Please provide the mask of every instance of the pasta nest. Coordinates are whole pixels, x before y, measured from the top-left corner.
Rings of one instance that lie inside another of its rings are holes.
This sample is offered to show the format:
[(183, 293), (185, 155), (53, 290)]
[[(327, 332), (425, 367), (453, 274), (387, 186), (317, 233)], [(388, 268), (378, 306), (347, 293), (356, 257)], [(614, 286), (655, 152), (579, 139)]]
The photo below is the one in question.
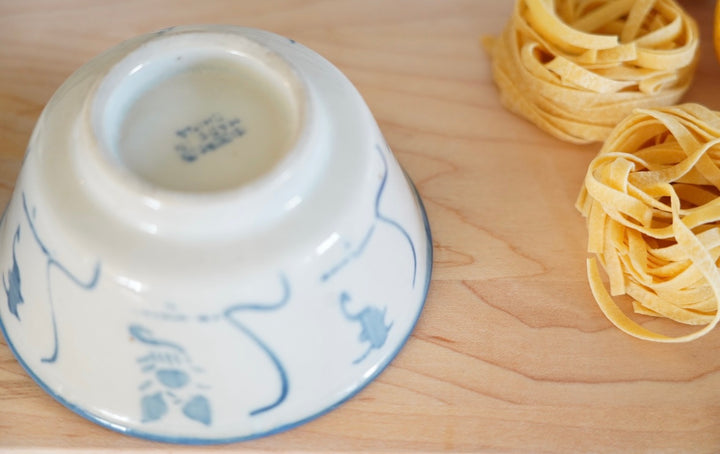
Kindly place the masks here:
[(503, 33), (499, 37), (486, 39), (484, 43), (491, 57), (493, 77), (499, 89), (504, 107), (528, 119), (544, 130), (563, 140), (574, 143), (586, 143), (604, 140), (614, 126), (634, 109), (676, 104), (690, 85), (699, 55), (699, 35), (696, 23), (674, 0), (517, 0), (513, 14)]
[[(718, 263), (720, 256), (720, 114), (698, 104), (684, 104), (679, 106), (637, 110), (615, 128), (596, 157), (591, 161), (576, 206), (587, 219), (588, 233), (588, 251), (597, 257), (588, 259), (588, 275), (592, 292), (602, 311), (620, 329), (639, 338), (665, 342), (681, 342), (697, 338), (712, 330), (719, 320), (720, 278)], [(685, 324), (706, 326), (690, 334), (671, 337), (651, 331), (627, 316), (614, 301), (617, 295), (629, 295), (636, 313), (668, 318)], [(606, 270), (609, 292), (600, 275), (597, 262)]]

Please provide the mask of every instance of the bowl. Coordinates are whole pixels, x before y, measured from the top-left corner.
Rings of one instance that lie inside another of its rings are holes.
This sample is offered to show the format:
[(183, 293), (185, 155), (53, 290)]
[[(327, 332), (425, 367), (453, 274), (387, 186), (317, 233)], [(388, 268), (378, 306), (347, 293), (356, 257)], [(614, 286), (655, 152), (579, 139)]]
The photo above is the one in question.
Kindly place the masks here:
[(103, 426), (138, 437), (177, 443), (225, 443), (271, 434), (295, 426), (333, 409), (373, 380), (402, 348), (420, 315), (428, 290), (432, 265), (432, 245), (428, 222), (419, 196), (391, 152), (366, 104), (347, 78), (324, 58), (293, 40), (264, 31), (231, 26), (184, 26), (136, 37), (105, 52), (79, 69), (60, 87), (45, 108), (32, 135), (15, 188), (0, 224), (0, 262), (5, 298), (0, 304), (0, 327), (19, 362), (43, 389), (70, 409)]

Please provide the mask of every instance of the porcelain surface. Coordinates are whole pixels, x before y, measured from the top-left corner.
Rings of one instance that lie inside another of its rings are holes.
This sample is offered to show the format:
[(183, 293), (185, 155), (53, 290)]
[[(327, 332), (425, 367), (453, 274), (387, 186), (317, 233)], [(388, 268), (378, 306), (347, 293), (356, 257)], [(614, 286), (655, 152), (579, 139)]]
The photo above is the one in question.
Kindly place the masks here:
[(0, 223), (0, 264), (5, 298), (0, 298), (0, 327), (16, 357), (39, 385), (74, 412), (111, 429), (149, 439), (181, 443), (220, 443), (248, 439), (291, 428), (330, 410), (363, 388), (395, 357), (414, 327), (426, 298), (432, 265), (430, 230), (421, 201), (386, 144), (367, 106), (350, 82), (324, 58), (293, 40), (246, 27), (178, 27), (128, 40), (82, 67), (66, 81), (47, 105), (32, 136), (14, 193)]

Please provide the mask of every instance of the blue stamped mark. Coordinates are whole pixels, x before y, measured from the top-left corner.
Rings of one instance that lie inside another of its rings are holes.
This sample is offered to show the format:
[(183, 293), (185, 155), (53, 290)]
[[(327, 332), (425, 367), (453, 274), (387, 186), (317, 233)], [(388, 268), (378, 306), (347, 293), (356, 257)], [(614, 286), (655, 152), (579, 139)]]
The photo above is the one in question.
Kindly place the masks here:
[[(57, 361), (59, 353), (58, 329), (53, 299), (52, 274), (54, 270), (58, 271), (66, 278), (82, 289), (89, 291), (95, 288), (99, 280), (100, 274), (100, 262), (96, 263), (88, 279), (82, 279), (68, 269), (49, 247), (45, 244), (35, 226), (35, 210), (30, 210), (24, 192), (22, 198), (23, 212), (31, 233), (31, 237), (46, 259), (46, 268), (45, 277), (48, 293), (47, 298), (50, 314), (51, 325), (53, 333), (53, 348), (50, 354), (41, 358), (41, 362), (52, 363)], [(19, 305), (25, 304), (22, 292), (21, 268), (16, 253), (16, 246), (21, 242), (21, 225), (19, 222), (13, 237), (12, 258), (12, 267), (3, 276), (3, 282), (9, 311), (19, 320), (21, 319)]]
[(350, 321), (359, 323), (362, 328), (359, 337), (359, 342), (368, 344), (367, 350), (359, 357), (354, 360), (352, 364), (356, 364), (362, 361), (374, 350), (380, 349), (385, 343), (393, 323), (386, 325), (385, 319), (386, 315), (386, 307), (382, 310), (372, 306), (368, 306), (357, 313), (351, 313), (347, 306), (351, 302), (351, 298), (348, 293), (344, 292), (340, 295), (340, 307), (345, 317)]
[(217, 150), (223, 146), (230, 143), (239, 137), (243, 136), (246, 132), (238, 118), (225, 118), (222, 114), (214, 113), (196, 124), (190, 125), (176, 131), (175, 134), (178, 141), (174, 148), (181, 158), (187, 162), (194, 162), (202, 155)]
[[(152, 381), (143, 383), (140, 390), (144, 392), (141, 402), (141, 407), (144, 421), (148, 422), (162, 418), (169, 411), (171, 404), (180, 405), (185, 416), (208, 425), (211, 423), (211, 408), (209, 400), (201, 394), (183, 397), (179, 396), (175, 389), (184, 389), (194, 382), (192, 378), (193, 372), (199, 373), (203, 371), (194, 366), (186, 352), (179, 344), (156, 338), (138, 325), (130, 326), (132, 337), (154, 348), (150, 356), (142, 358), (144, 372), (154, 373)], [(144, 311), (140, 314), (146, 318), (175, 323), (226, 323), (250, 340), (260, 349), (271, 364), (279, 380), (279, 389), (275, 398), (262, 406), (250, 410), (248, 415), (253, 416), (270, 411), (283, 403), (289, 393), (290, 385), (286, 370), (281, 360), (271, 347), (241, 320), (242, 314), (248, 312), (271, 312), (281, 308), (287, 304), (291, 296), (291, 291), (286, 276), (280, 275), (281, 295), (277, 301), (263, 302), (245, 302), (230, 304), (217, 313), (207, 313), (191, 315), (176, 312), (174, 305), (168, 305), (165, 311)], [(155, 390), (154, 384), (159, 385), (163, 390)], [(161, 363), (166, 365), (159, 369)]]
[(210, 402), (202, 392), (210, 388), (197, 378), (205, 371), (195, 365), (185, 349), (179, 344), (175, 342), (155, 337), (149, 329), (139, 324), (134, 324), (129, 327), (131, 338), (147, 346), (149, 350), (147, 354), (138, 358), (137, 362), (146, 378), (140, 385), (139, 389), (142, 393), (140, 404), (142, 417), (142, 422), (146, 423), (162, 419), (169, 412), (172, 407), (179, 407), (183, 415), (187, 418), (209, 426), (212, 422), (212, 414)]
[(349, 250), (341, 259), (321, 275), (321, 281), (327, 281), (353, 261), (360, 258), (364, 253), (376, 230), (376, 226), (380, 223), (387, 225), (398, 231), (408, 244), (411, 253), (412, 283), (412, 287), (415, 286), (417, 271), (417, 255), (414, 242), (407, 230), (398, 222), (389, 216), (382, 212), (381, 203), (388, 180), (389, 169), (387, 159), (383, 150), (379, 144), (375, 146), (382, 164), (382, 172), (380, 182), (376, 193), (374, 205), (374, 220), (363, 237), (357, 245)]

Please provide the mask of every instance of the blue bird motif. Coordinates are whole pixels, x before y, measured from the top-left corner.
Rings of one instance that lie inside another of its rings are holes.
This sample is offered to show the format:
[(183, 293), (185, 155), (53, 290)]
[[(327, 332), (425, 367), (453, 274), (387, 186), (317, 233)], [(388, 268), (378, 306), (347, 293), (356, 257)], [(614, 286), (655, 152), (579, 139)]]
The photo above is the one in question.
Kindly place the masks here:
[(8, 272), (7, 279), (3, 275), (3, 284), (7, 299), (9, 311), (20, 321), (20, 316), (18, 310), (18, 305), (23, 304), (24, 300), (21, 291), (21, 278), (15, 250), (20, 238), (20, 226), (18, 226), (13, 238), (12, 257), (12, 268)]
[(359, 357), (354, 360), (353, 364), (361, 363), (372, 351), (382, 348), (386, 341), (390, 330), (393, 325), (392, 321), (389, 325), (385, 325), (386, 307), (382, 310), (372, 306), (368, 306), (359, 312), (354, 314), (346, 307), (352, 299), (348, 293), (344, 292), (340, 296), (340, 303), (341, 309), (344, 315), (348, 320), (356, 322), (360, 324), (362, 328), (358, 338), (360, 342), (369, 344), (367, 350)]

